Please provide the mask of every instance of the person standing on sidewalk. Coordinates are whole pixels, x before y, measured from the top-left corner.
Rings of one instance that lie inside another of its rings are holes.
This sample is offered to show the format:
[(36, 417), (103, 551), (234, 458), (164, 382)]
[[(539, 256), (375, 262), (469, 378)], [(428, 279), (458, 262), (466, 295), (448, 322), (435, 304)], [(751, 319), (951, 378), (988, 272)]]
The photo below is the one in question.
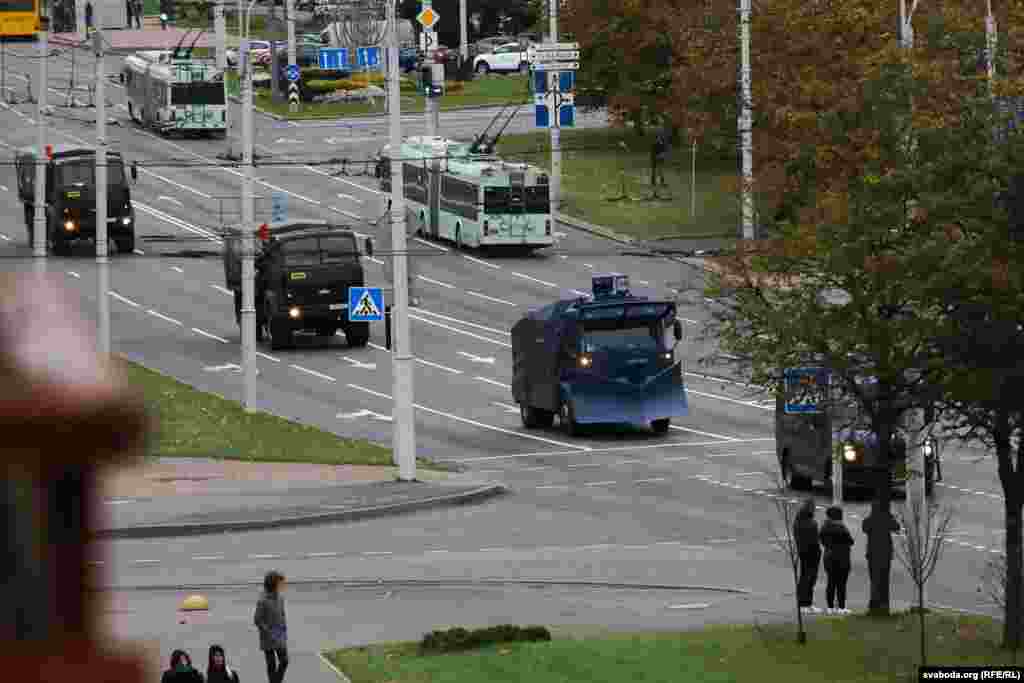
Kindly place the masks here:
[(161, 683), (205, 683), (202, 674), (197, 670), (193, 668), (189, 655), (183, 650), (174, 650), (171, 656), (169, 669), (162, 674)]
[(816, 583), (821, 556), (818, 528), (814, 518), (815, 504), (813, 498), (808, 498), (801, 506), (796, 515), (793, 526), (793, 536), (798, 552), (800, 568), (797, 589), (798, 605), (802, 612), (815, 613), (819, 610), (813, 606), (813, 596)]
[(131, 30), (132, 26), (133, 15), (134, 9), (132, 0), (125, 0), (126, 8), (127, 23), (126, 28)]
[(282, 683), (288, 663), (287, 644), (287, 633), (284, 601), (281, 594), (285, 583), (285, 577), (277, 571), (271, 571), (266, 574), (264, 581), (264, 592), (258, 600), (254, 616), (254, 622), (259, 631), (260, 647), (265, 656), (269, 683)]
[(827, 577), (826, 598), (828, 611), (843, 614), (850, 613), (846, 608), (846, 587), (851, 568), (851, 550), (854, 540), (849, 530), (842, 521), (842, 509), (833, 505), (826, 510), (826, 519), (822, 524), (819, 536), (821, 544), (824, 548), (823, 565)]
[(141, 0), (129, 0), (133, 9), (133, 13), (136, 26), (136, 29), (141, 30), (142, 28), (143, 4)]
[(238, 674), (227, 665), (225, 652), (222, 646), (214, 644), (210, 646), (208, 663), (206, 683), (239, 683), (239, 679)]

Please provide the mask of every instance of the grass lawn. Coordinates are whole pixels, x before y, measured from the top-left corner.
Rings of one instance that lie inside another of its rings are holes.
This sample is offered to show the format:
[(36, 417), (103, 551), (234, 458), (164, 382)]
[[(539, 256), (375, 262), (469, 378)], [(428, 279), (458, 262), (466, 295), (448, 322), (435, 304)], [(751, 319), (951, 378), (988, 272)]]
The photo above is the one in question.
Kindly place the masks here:
[[(265, 413), (246, 413), (240, 404), (209, 393), (202, 392), (164, 375), (127, 361), (125, 365), (130, 382), (141, 389), (151, 413), (158, 420), (147, 455), (165, 457), (184, 456), (250, 460), (268, 462), (295, 462), (336, 465), (345, 464), (392, 466), (391, 450), (364, 440), (345, 439), (320, 430)], [(423, 460), (424, 467), (431, 464)]]
[[(517, 76), (492, 75), (466, 82), (462, 92), (448, 94), (441, 98), (441, 110), (445, 110), (474, 105), (498, 105), (523, 102), (528, 100), (527, 79)], [(338, 117), (357, 114), (381, 114), (385, 112), (383, 98), (377, 99), (374, 106), (367, 103), (351, 103), (323, 104), (303, 103), (301, 113), (289, 114), (287, 101), (273, 102), (268, 91), (256, 91), (255, 105), (266, 111), (293, 119)], [(424, 112), (425, 97), (417, 93), (404, 92), (402, 96), (401, 111), (405, 113)]]
[[(699, 148), (696, 161), (695, 212), (691, 217), (691, 149), (684, 143), (670, 152), (664, 171), (667, 188), (658, 187), (658, 195), (669, 199), (653, 198), (650, 183), (650, 153), (652, 135), (641, 137), (631, 129), (564, 129), (561, 134), (562, 160), (562, 213), (608, 228), (616, 232), (644, 239), (673, 236), (699, 238), (735, 236), (739, 214), (738, 194), (735, 189), (737, 175), (735, 161), (701, 156)], [(498, 154), (508, 158), (517, 158), (550, 168), (550, 138), (547, 130), (534, 133), (504, 135), (499, 144)]]
[[(900, 615), (883, 620), (861, 616), (845, 618), (818, 618), (809, 625), (807, 645), (801, 646), (795, 643), (795, 626), (717, 626), (690, 632), (603, 635), (599, 637), (558, 637), (547, 643), (519, 643), (494, 646), (466, 653), (418, 656), (415, 643), (392, 643), (327, 652), (326, 656), (355, 683), (561, 683), (572, 680), (593, 683), (673, 683), (692, 680), (704, 683), (761, 683), (765, 681), (855, 683), (917, 681), (918, 635), (916, 615)], [(998, 649), (999, 626), (988, 618), (932, 612), (929, 616), (930, 664), (989, 666), (1011, 663), (1011, 654)]]

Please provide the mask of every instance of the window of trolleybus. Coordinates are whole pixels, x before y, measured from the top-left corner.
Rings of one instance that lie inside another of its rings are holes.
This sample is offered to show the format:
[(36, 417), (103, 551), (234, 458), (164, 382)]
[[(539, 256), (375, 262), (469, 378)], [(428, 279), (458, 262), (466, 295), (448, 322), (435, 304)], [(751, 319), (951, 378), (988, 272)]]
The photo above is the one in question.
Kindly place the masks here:
[(213, 83), (204, 83), (199, 83), (176, 84), (171, 87), (171, 106), (196, 105), (225, 105), (225, 91), (223, 82)]
[(488, 214), (550, 214), (550, 206), (548, 188), (547, 184), (527, 187), (485, 187), (484, 192), (484, 212)]
[[(60, 163), (57, 167), (57, 175), (56, 182), (58, 187), (65, 187), (79, 184), (87, 186), (95, 185), (95, 161), (93, 157)], [(112, 160), (107, 169), (107, 186), (121, 185), (125, 183), (123, 164), (120, 160)]]

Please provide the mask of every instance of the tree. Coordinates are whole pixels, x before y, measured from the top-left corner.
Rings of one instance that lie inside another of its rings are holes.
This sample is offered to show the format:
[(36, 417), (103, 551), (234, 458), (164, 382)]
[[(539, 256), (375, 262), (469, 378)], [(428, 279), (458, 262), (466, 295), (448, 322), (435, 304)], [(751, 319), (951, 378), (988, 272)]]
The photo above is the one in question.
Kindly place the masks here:
[[(791, 568), (794, 585), (794, 595), (797, 623), (797, 643), (806, 644), (807, 638), (799, 602), (799, 579), (800, 557), (796, 539), (794, 535), (794, 525), (799, 507), (799, 503), (794, 503), (784, 496), (779, 496), (774, 498), (775, 507), (782, 525), (781, 530), (773, 525), (772, 532), (776, 545), (785, 555)], [(765, 473), (775, 483), (778, 491), (785, 493), (785, 481), (773, 470)]]
[(897, 556), (915, 584), (919, 618), (921, 667), (927, 666), (926, 631), (924, 589), (934, 572), (949, 534), (952, 517), (952, 510), (948, 508), (939, 508), (921, 499), (908, 500), (908, 506), (898, 512), (897, 516), (903, 531), (897, 546)]

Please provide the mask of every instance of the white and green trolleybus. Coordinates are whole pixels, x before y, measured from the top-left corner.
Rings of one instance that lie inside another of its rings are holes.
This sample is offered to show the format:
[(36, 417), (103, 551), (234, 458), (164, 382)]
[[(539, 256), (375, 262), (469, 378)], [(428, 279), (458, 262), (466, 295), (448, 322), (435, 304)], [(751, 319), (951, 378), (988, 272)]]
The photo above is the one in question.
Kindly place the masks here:
[(222, 74), (213, 60), (183, 58), (168, 50), (139, 52), (125, 58), (121, 78), (126, 90), (129, 113), (134, 121), (164, 134), (208, 134), (218, 137), (225, 137), (227, 128), (226, 92)]
[(397, 153), (387, 146), (382, 149), (378, 158), (377, 174), (382, 192), (391, 192), (389, 165), (391, 157), (401, 160), (407, 224), (409, 230), (425, 237), (448, 241), (458, 246), (492, 249), (508, 248), (533, 249), (548, 247), (554, 244), (547, 171), (530, 164), (507, 162), (489, 153), (494, 143), (481, 147), (479, 139), (471, 144), (440, 137), (411, 137), (405, 139)]

